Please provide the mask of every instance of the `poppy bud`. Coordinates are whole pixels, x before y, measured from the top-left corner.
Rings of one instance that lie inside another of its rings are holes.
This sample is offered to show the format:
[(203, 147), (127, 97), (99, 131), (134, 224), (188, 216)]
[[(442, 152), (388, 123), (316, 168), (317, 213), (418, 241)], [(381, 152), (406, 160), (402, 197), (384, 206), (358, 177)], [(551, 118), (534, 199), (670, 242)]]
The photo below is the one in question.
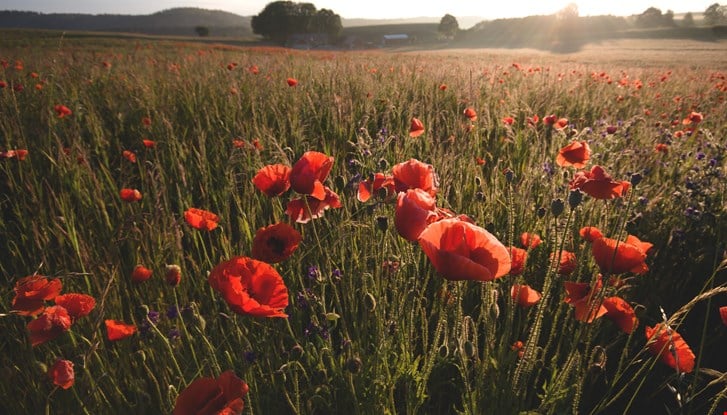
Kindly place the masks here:
[(546, 214), (546, 209), (543, 207), (538, 207), (537, 211), (536, 209), (536, 214), (538, 217), (539, 218), (543, 218)]
[(475, 179), (475, 183), (478, 188), (479, 186), (480, 188), (481, 184), (482, 179), (478, 176), (476, 176)]
[(376, 218), (376, 224), (378, 229), (382, 231), (386, 231), (388, 228), (388, 217), (384, 216), (380, 216)]
[(290, 355), (293, 360), (297, 360), (301, 358), (304, 353), (304, 349), (300, 344), (296, 344), (290, 351)]
[(477, 191), (475, 195), (477, 200), (479, 201), (483, 201), (485, 200), (484, 193), (481, 191)]
[(514, 179), (514, 173), (510, 168), (506, 169), (504, 173), (505, 175), (505, 177), (508, 183), (511, 183)]
[(463, 346), (463, 349), (465, 354), (468, 358), (472, 358), (475, 357), (476, 351), (474, 346), (472, 342), (468, 341), (466, 341)]
[(630, 181), (633, 186), (635, 186), (639, 184), (643, 178), (643, 176), (639, 173), (635, 173), (631, 175), (631, 177)]
[(165, 279), (168, 284), (175, 287), (180, 283), (181, 279), (181, 268), (177, 265), (167, 265), (166, 270)]
[(446, 344), (442, 344), (438, 350), (438, 353), (441, 358), (445, 358), (447, 357), (449, 352), (448, 347)]
[(389, 162), (386, 159), (382, 158), (378, 161), (379, 170), (388, 170), (389, 166)]
[(376, 308), (377, 303), (375, 297), (370, 293), (366, 293), (365, 297), (364, 298), (364, 304), (367, 310), (371, 312), (373, 312)]
[(354, 374), (358, 373), (361, 369), (362, 365), (362, 362), (360, 358), (356, 357), (352, 357), (347, 360), (345, 365), (347, 370), (353, 374)]
[(559, 199), (554, 199), (551, 203), (551, 213), (556, 217), (563, 213), (564, 209), (564, 203), (562, 199), (558, 198)]
[(572, 210), (573, 209), (580, 205), (582, 201), (583, 197), (583, 193), (578, 189), (574, 189), (570, 191), (568, 198), (568, 203)]

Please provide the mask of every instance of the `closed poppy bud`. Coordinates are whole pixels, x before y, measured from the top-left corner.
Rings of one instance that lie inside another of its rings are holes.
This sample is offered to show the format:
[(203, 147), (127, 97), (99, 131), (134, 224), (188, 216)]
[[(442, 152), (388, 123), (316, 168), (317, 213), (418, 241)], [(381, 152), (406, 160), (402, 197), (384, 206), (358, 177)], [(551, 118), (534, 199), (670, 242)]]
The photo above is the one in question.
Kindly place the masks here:
[(366, 307), (367, 310), (371, 312), (375, 310), (377, 305), (376, 299), (375, 298), (372, 294), (367, 292), (365, 295), (364, 299), (364, 303)]
[(165, 279), (168, 284), (174, 287), (180, 284), (181, 278), (181, 268), (177, 265), (166, 265)]
[(642, 181), (643, 177), (640, 173), (635, 173), (631, 175), (630, 181), (632, 186), (636, 186), (637, 185)]
[(136, 283), (140, 283), (145, 281), (149, 279), (152, 275), (152, 271), (142, 265), (137, 265), (132, 272), (131, 277), (132, 282)]
[(360, 358), (356, 357), (352, 357), (347, 360), (346, 364), (346, 368), (349, 372), (354, 374), (358, 373), (361, 369), (362, 365), (362, 362)]
[(48, 373), (52, 380), (54, 385), (61, 387), (63, 389), (68, 389), (73, 386), (75, 380), (73, 363), (70, 360), (58, 359)]
[(425, 130), (422, 121), (416, 118), (411, 119), (409, 136), (414, 138), (419, 136), (423, 134)]
[(554, 200), (551, 203), (551, 213), (556, 217), (563, 213), (565, 204), (564, 203), (562, 199), (559, 198)]
[(583, 193), (579, 190), (577, 189), (572, 189), (569, 193), (568, 200), (569, 206), (573, 209), (580, 205), (582, 201), (583, 197)]

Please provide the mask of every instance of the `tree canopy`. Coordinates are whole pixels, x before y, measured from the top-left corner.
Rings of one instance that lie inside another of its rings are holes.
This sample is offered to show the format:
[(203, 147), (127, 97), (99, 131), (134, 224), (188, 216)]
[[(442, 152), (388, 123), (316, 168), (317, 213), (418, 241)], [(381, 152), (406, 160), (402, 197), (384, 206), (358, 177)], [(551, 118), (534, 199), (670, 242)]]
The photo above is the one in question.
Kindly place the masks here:
[(727, 6), (723, 6), (718, 3), (714, 3), (705, 10), (704, 15), (704, 23), (709, 26), (718, 25), (723, 25), (727, 24)]
[(300, 3), (289, 1), (276, 1), (270, 3), (257, 15), (252, 17), (251, 24), (254, 33), (275, 41), (283, 42), (291, 35), (309, 33), (324, 33), (334, 37), (339, 35), (342, 29), (341, 19), (339, 15), (328, 9), (317, 10), (312, 3)]
[(438, 28), (438, 32), (443, 36), (449, 38), (454, 38), (459, 31), (459, 25), (457, 19), (453, 15), (449, 14), (445, 14), (441, 19)]

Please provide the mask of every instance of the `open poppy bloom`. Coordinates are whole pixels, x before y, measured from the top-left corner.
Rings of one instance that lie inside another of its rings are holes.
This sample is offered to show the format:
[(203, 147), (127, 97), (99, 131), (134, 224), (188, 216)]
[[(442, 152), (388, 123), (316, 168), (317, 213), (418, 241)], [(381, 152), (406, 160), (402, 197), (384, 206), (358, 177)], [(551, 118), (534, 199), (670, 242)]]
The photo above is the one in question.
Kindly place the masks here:
[(520, 237), (521, 247), (525, 249), (533, 249), (540, 245), (542, 241), (541, 237), (537, 234), (533, 233), (523, 232)]
[(266, 165), (258, 171), (252, 181), (256, 188), (264, 193), (269, 197), (273, 197), (281, 195), (289, 189), (291, 185), (290, 178), (291, 168), (282, 164), (275, 164), (271, 165)]
[(630, 182), (626, 181), (614, 181), (611, 176), (607, 174), (601, 166), (595, 165), (589, 172), (581, 171), (577, 172), (569, 184), (570, 189), (579, 189), (584, 192), (597, 199), (611, 199), (624, 196), (630, 188)]
[(341, 208), (342, 206), (338, 195), (329, 188), (325, 186), (324, 191), (325, 196), (323, 200), (319, 200), (309, 196), (304, 196), (305, 199), (301, 198), (290, 200), (286, 206), (286, 214), (294, 221), (298, 223), (306, 223), (313, 219), (321, 218), (327, 209), (332, 208)]
[(608, 311), (602, 304), (596, 304), (596, 294), (603, 288), (602, 277), (599, 273), (593, 286), (589, 283), (580, 283), (565, 281), (564, 286), (566, 293), (565, 303), (569, 304), (575, 308), (575, 316), (576, 320), (589, 323), (602, 316)]
[(33, 347), (54, 339), (70, 329), (72, 322), (71, 318), (68, 312), (64, 307), (58, 305), (45, 308), (41, 316), (29, 322), (27, 326), (31, 343)]
[(411, 120), (410, 127), (409, 136), (413, 138), (417, 137), (423, 134), (425, 130), (422, 122), (418, 119), (413, 117)]
[(287, 78), (287, 80), (286, 81), (289, 87), (294, 87), (298, 84), (298, 80), (294, 78)]
[(59, 104), (54, 106), (54, 109), (58, 118), (64, 118), (64, 117), (72, 115), (72, 111), (67, 107), (64, 105)]
[(719, 310), (720, 315), (723, 325), (727, 326), (727, 306), (722, 306), (724, 307), (720, 307)]
[(566, 118), (560, 118), (553, 124), (554, 128), (558, 130), (562, 130), (566, 128), (568, 125), (568, 119)]
[(536, 290), (527, 285), (522, 285), (514, 284), (511, 288), (511, 296), (514, 301), (520, 306), (526, 308), (530, 307), (536, 304), (541, 298), (541, 294)]
[(15, 296), (12, 301), (12, 310), (18, 314), (28, 316), (34, 316), (43, 312), (44, 306), (44, 302), (55, 298), (62, 291), (62, 284), (60, 279), (49, 279), (43, 276), (36, 275), (27, 276), (17, 281), (14, 288)]
[(469, 107), (464, 110), (464, 116), (470, 120), (470, 121), (474, 121), (477, 120), (477, 114), (475, 110), (473, 108)]
[(68, 389), (73, 386), (75, 380), (74, 369), (74, 365), (70, 360), (58, 359), (51, 368), (48, 373), (54, 385), (61, 387), (63, 389)]
[(129, 150), (125, 150), (122, 152), (122, 156), (128, 161), (132, 163), (136, 163), (137, 160), (136, 155), (135, 153)]
[(620, 330), (627, 334), (631, 334), (637, 325), (638, 324), (638, 320), (635, 314), (634, 310), (628, 302), (619, 297), (612, 297), (604, 298), (602, 305), (605, 307), (607, 311), (603, 316), (611, 320), (618, 326)]
[(218, 226), (219, 218), (216, 214), (202, 209), (194, 208), (190, 208), (184, 212), (185, 221), (191, 226), (196, 229), (209, 231), (214, 230)]
[[(562, 275), (569, 275), (575, 270), (577, 266), (576, 257), (574, 253), (562, 249), (560, 256), (557, 270), (557, 274)], [(552, 253), (550, 257), (551, 260), (555, 259), (556, 253)]]
[(577, 169), (584, 168), (590, 157), (591, 149), (586, 141), (574, 141), (560, 149), (556, 159), (556, 165), (563, 167), (572, 166)]
[(140, 191), (136, 189), (122, 188), (119, 193), (122, 200), (130, 203), (138, 201), (142, 199), (142, 195)]
[(54, 300), (55, 304), (64, 307), (73, 321), (75, 321), (80, 318), (88, 315), (93, 309), (96, 303), (95, 299), (91, 296), (85, 294), (75, 293), (70, 293), (56, 296)]
[(16, 158), (20, 161), (24, 161), (27, 156), (29, 152), (25, 149), (16, 149), (18, 150), (14, 150), (0, 151), (0, 159), (9, 159)]
[(290, 173), (290, 183), (293, 190), (300, 194), (309, 195), (318, 200), (324, 200), (326, 196), (323, 183), (328, 176), (332, 168), (335, 159), (319, 152), (313, 151), (308, 151), (294, 164)]
[(439, 219), (436, 207), (436, 200), (428, 193), (422, 189), (414, 188), (398, 194), (394, 220), (395, 226), (400, 236), (410, 241), (416, 241), (427, 226)]
[(524, 270), (525, 265), (527, 258), (527, 251), (523, 249), (515, 247), (509, 247), (508, 250), (510, 254), (511, 260), (511, 266), (509, 274), (514, 276), (522, 274)]
[(386, 175), (382, 173), (375, 173), (374, 175), (366, 180), (360, 182), (358, 187), (357, 198), (360, 202), (366, 202), (371, 198), (372, 194), (386, 188), (387, 195), (395, 193), (395, 185), (392, 175)]
[(509, 126), (513, 125), (514, 121), (514, 118), (510, 116), (505, 116), (507, 117), (503, 117), (502, 122), (507, 125)]
[(693, 371), (695, 363), (695, 355), (679, 333), (670, 328), (666, 327), (662, 322), (653, 327), (646, 326), (645, 333), (647, 340), (647, 349), (653, 354), (657, 356), (665, 364), (682, 373), (689, 373)]
[(431, 224), (421, 233), (418, 240), (420, 245), (434, 267), (445, 279), (454, 280), (490, 281), (505, 275), (510, 271), (511, 262), (508, 250), (497, 238), (484, 229), (475, 225), (455, 218), (441, 220)]
[(438, 181), (433, 166), (412, 158), (408, 161), (396, 164), (392, 169), (392, 174), (394, 179), (395, 189), (396, 193), (401, 192), (414, 188), (418, 188), (427, 192), (432, 196), (436, 195), (438, 188)]
[(588, 226), (590, 227), (584, 227), (579, 230), (579, 235), (584, 239), (589, 242), (591, 242), (604, 236), (598, 228)]
[(222, 372), (218, 378), (202, 377), (195, 380), (180, 393), (176, 399), (173, 415), (241, 415), (244, 408), (244, 399), (249, 390), (248, 385), (236, 376), (233, 371)]
[(252, 254), (253, 258), (269, 263), (277, 263), (289, 258), (297, 248), (302, 238), (299, 232), (286, 223), (278, 223), (260, 229), (257, 231), (253, 241)]
[(684, 125), (697, 124), (703, 121), (703, 115), (700, 113), (692, 111), (682, 122)]
[(260, 317), (288, 317), (284, 310), (288, 305), (288, 291), (282, 278), (272, 266), (264, 262), (246, 257), (238, 256), (217, 265), (209, 274), (208, 281), (211, 287), (220, 294), (234, 312), (239, 314)]
[(143, 138), (142, 143), (146, 149), (147, 148), (150, 149), (156, 147), (156, 142), (152, 140), (148, 139), (144, 139)]
[(551, 115), (545, 116), (543, 119), (543, 123), (547, 126), (553, 126), (558, 119), (558, 118), (556, 115), (552, 114)]
[(648, 267), (645, 263), (648, 251), (652, 248), (653, 244), (640, 241), (636, 236), (628, 235), (625, 241), (619, 241), (604, 237), (596, 239), (592, 242), (592, 252), (595, 260), (602, 272), (612, 274), (619, 274), (627, 272), (631, 272), (640, 275), (648, 272)]
[(117, 341), (122, 340), (131, 336), (137, 331), (137, 327), (132, 324), (127, 324), (122, 321), (108, 319), (104, 321), (107, 333), (107, 337), (109, 341)]
[(145, 281), (149, 279), (152, 275), (152, 270), (149, 269), (142, 265), (137, 265), (132, 272), (131, 277), (132, 282), (136, 283), (140, 283)]

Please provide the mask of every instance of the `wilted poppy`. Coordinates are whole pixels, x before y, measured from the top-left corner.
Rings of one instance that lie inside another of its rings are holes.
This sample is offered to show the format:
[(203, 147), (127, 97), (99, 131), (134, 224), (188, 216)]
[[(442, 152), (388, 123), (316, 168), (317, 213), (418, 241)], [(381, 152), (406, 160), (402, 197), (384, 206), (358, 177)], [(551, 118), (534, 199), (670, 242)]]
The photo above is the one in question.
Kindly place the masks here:
[(208, 281), (211, 287), (216, 291), (220, 293), (233, 311), (239, 314), (250, 315), (257, 317), (288, 317), (284, 310), (288, 305), (288, 291), (282, 278), (270, 264), (250, 258), (239, 256), (218, 264), (209, 274)]
[(181, 280), (181, 269), (178, 265), (170, 264), (171, 265), (166, 265), (165, 270), (165, 281), (170, 285), (174, 287), (180, 284)]
[(433, 166), (412, 158), (408, 161), (396, 164), (392, 169), (392, 174), (394, 179), (395, 189), (396, 193), (401, 192), (414, 188), (418, 188), (428, 192), (431, 196), (435, 196), (437, 192), (438, 180)]
[(68, 389), (73, 386), (75, 380), (74, 369), (74, 365), (71, 361), (63, 359), (58, 359), (50, 369), (48, 374), (54, 385), (61, 387), (63, 389)]
[(689, 373), (693, 371), (695, 360), (695, 355), (679, 333), (661, 323), (653, 327), (646, 326), (645, 333), (647, 340), (647, 349), (653, 354), (657, 356), (665, 364), (682, 373)]
[(252, 181), (255, 187), (270, 197), (273, 197), (281, 195), (289, 189), (291, 185), (290, 178), (291, 168), (282, 164), (276, 164), (272, 165), (267, 165), (261, 168), (256, 174)]
[(119, 193), (122, 200), (130, 203), (138, 201), (142, 199), (142, 195), (140, 191), (136, 189), (122, 188)]
[(80, 318), (88, 315), (93, 309), (95, 307), (96, 301), (93, 296), (77, 293), (70, 293), (56, 296), (54, 300), (55, 304), (64, 307), (73, 321), (75, 321)]
[(67, 107), (64, 105), (59, 104), (54, 106), (54, 109), (58, 118), (64, 118), (64, 117), (72, 115), (72, 111)]
[(149, 279), (152, 275), (152, 270), (149, 269), (142, 265), (137, 265), (132, 272), (131, 277), (132, 282), (136, 283), (140, 283), (145, 281)]
[(298, 83), (297, 79), (293, 78), (287, 78), (286, 83), (287, 81), (288, 86), (293, 87), (295, 87)]
[(253, 241), (252, 254), (253, 258), (269, 263), (277, 263), (289, 258), (297, 248), (302, 239), (300, 233), (292, 227), (286, 223), (278, 223), (259, 229), (256, 233)]
[(511, 296), (514, 301), (520, 306), (525, 308), (530, 307), (536, 304), (541, 298), (541, 294), (536, 290), (527, 285), (522, 285), (514, 284), (511, 288)]
[(602, 305), (606, 308), (607, 312), (603, 316), (611, 320), (618, 326), (620, 330), (627, 334), (631, 334), (637, 325), (638, 324), (638, 320), (633, 309), (629, 303), (619, 297), (609, 297), (604, 299)]
[(527, 249), (533, 249), (540, 245), (542, 241), (541, 237), (537, 234), (533, 233), (523, 232), (520, 237), (521, 247)]
[(416, 241), (427, 226), (438, 219), (438, 215), (436, 209), (436, 200), (428, 193), (421, 189), (416, 188), (414, 189), (409, 189), (405, 192), (399, 192), (397, 199), (397, 203), (394, 220), (397, 231), (404, 238), (410, 241)]
[(318, 200), (323, 200), (326, 196), (323, 183), (328, 176), (332, 168), (335, 159), (319, 152), (313, 151), (308, 151), (294, 164), (290, 174), (290, 183), (293, 190), (300, 194), (309, 195)]
[(199, 208), (190, 208), (184, 212), (185, 221), (191, 226), (196, 229), (210, 231), (218, 227), (219, 218), (216, 214)]
[(562, 167), (572, 166), (577, 169), (584, 168), (590, 157), (591, 149), (586, 141), (574, 141), (559, 150), (556, 160), (556, 164)]
[(602, 304), (596, 304), (596, 295), (603, 288), (602, 277), (599, 273), (593, 286), (589, 283), (581, 283), (566, 281), (564, 283), (564, 287), (566, 291), (566, 296), (564, 302), (569, 304), (575, 308), (575, 316), (576, 320), (589, 323), (602, 316), (608, 311)]
[(424, 127), (423, 122), (418, 119), (413, 117), (411, 120), (410, 125), (409, 137), (417, 137), (423, 134), (425, 130)]
[(469, 107), (464, 110), (464, 116), (470, 120), (470, 121), (474, 121), (477, 120), (477, 114), (475, 110), (473, 108)]
[(648, 271), (648, 267), (645, 263), (648, 251), (653, 245), (647, 242), (643, 242), (633, 235), (628, 235), (626, 241), (620, 241), (613, 239), (604, 237), (596, 239), (592, 242), (592, 252), (595, 260), (602, 272), (606, 273), (615, 274), (630, 272), (641, 275)]
[[(562, 275), (569, 275), (577, 268), (576, 258), (575, 254), (566, 250), (562, 250), (560, 254), (560, 258), (558, 264), (557, 270), (557, 274)], [(551, 260), (555, 259), (556, 253), (551, 253)]]
[(358, 187), (357, 198), (360, 202), (366, 202), (371, 198), (372, 194), (378, 192), (382, 189), (386, 189), (387, 195), (395, 193), (395, 187), (394, 180), (392, 175), (386, 175), (382, 173), (375, 173), (374, 176), (360, 182)]
[(527, 258), (527, 251), (523, 249), (515, 247), (509, 247), (508, 250), (510, 254), (511, 260), (511, 266), (509, 274), (514, 276), (522, 274), (524, 270), (525, 265)]
[(327, 209), (332, 208), (338, 208), (342, 207), (339, 196), (328, 187), (324, 187), (324, 192), (325, 196), (323, 200), (319, 200), (309, 196), (304, 196), (305, 199), (301, 198), (290, 200), (286, 206), (286, 214), (294, 221), (298, 223), (306, 223), (313, 219), (321, 218)]
[(578, 189), (597, 199), (611, 199), (624, 196), (630, 188), (630, 182), (626, 181), (614, 181), (611, 176), (607, 174), (601, 166), (596, 165), (589, 171), (581, 171), (577, 172), (569, 184), (570, 189)]
[(243, 399), (249, 391), (249, 386), (231, 371), (224, 371), (218, 378), (202, 377), (195, 380), (180, 393), (176, 399), (173, 415), (212, 415), (216, 414), (227, 415), (240, 415), (245, 407)]
[(136, 163), (137, 160), (136, 155), (135, 153), (129, 150), (125, 150), (122, 152), (122, 156), (128, 161), (132, 163)]
[(62, 290), (62, 284), (60, 279), (49, 279), (43, 276), (36, 275), (27, 276), (17, 281), (14, 288), (15, 296), (12, 301), (12, 310), (20, 315), (33, 316), (40, 314), (43, 310), (45, 301), (54, 299)]
[(436, 270), (445, 278), (449, 280), (463, 280), (490, 281), (503, 276), (509, 272), (511, 263), (510, 256), (506, 247), (494, 236), (484, 229), (470, 223), (455, 219), (444, 219), (428, 226), (421, 234), (418, 240), (420, 245)]
[(137, 329), (135, 325), (131, 324), (127, 324), (122, 321), (108, 319), (104, 321), (107, 333), (107, 337), (109, 341), (117, 341), (122, 340), (131, 336), (136, 333)]
[(71, 318), (68, 312), (64, 307), (56, 305), (44, 309), (42, 314), (38, 318), (31, 321), (27, 324), (30, 340), (33, 347), (54, 339), (70, 329), (72, 322)]

